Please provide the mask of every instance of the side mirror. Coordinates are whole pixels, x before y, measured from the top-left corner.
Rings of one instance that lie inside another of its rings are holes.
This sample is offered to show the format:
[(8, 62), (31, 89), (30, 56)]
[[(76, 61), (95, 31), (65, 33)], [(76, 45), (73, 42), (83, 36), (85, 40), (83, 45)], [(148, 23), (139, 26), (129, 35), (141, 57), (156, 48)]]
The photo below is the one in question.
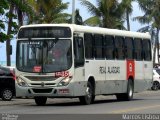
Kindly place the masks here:
[(12, 45), (10, 45), (10, 52), (9, 52), (11, 56), (12, 54)]

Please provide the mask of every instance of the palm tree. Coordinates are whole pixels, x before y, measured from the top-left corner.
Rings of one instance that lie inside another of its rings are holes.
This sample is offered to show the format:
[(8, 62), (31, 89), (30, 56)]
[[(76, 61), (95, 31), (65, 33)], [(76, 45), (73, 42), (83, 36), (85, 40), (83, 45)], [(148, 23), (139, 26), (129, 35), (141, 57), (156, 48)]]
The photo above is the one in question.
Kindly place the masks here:
[(17, 18), (18, 22), (18, 25), (19, 27), (23, 25), (24, 19), (26, 16), (33, 16), (34, 14), (34, 9), (33, 11), (31, 4), (30, 6), (30, 2), (35, 2), (32, 0), (14, 0), (15, 2), (15, 11), (17, 15), (18, 19)]
[(126, 16), (127, 26), (127, 30), (130, 31), (130, 19), (129, 18), (131, 17), (129, 17), (132, 12), (133, 12), (132, 3), (134, 0), (122, 0), (121, 5), (122, 9), (123, 9)]
[[(68, 3), (62, 3), (62, 1), (60, 0), (46, 0), (48, 1), (42, 0), (14, 0), (10, 1), (7, 1), (7, 3), (10, 7), (9, 6), (8, 19), (8, 24), (7, 37), (8, 35), (6, 42), (7, 65), (10, 66), (11, 61), (10, 56), (10, 40), (13, 36), (19, 27), (23, 25), (24, 17), (27, 16), (28, 16), (29, 19), (28, 19), (30, 23), (37, 20), (38, 22), (36, 23), (55, 23), (67, 21), (68, 14), (62, 13), (62, 11), (68, 7)], [(18, 21), (18, 27), (16, 22), (13, 22), (13, 19), (17, 19)], [(0, 34), (2, 37), (2, 35), (5, 36), (2, 34)]]
[[(8, 15), (8, 26), (7, 35), (11, 35), (12, 33), (12, 29), (13, 17), (14, 5), (11, 1), (9, 10)], [(7, 66), (10, 66), (11, 64), (10, 51), (11, 51), (10, 42), (10, 37), (7, 41), (6, 39), (6, 52), (7, 62)]]
[(1, 0), (0, 3), (0, 42), (4, 42), (7, 38), (7, 36), (5, 32), (4, 33), (5, 29), (5, 21), (3, 19), (4, 15), (6, 10), (9, 9), (9, 6), (7, 1), (5, 0)]
[(62, 3), (62, 0), (37, 0), (36, 2), (32, 2), (32, 3), (30, 2), (34, 10), (36, 14), (36, 17), (34, 18), (32, 18), (32, 22), (39, 23), (57, 23), (68, 22), (70, 15), (65, 13), (63, 13), (63, 9), (64, 10), (68, 8), (68, 4), (70, 3)]
[(123, 23), (125, 22), (122, 20), (123, 16), (123, 11), (120, 6), (120, 2), (119, 4), (118, 0), (96, 0), (96, 6), (95, 6), (90, 2), (86, 0), (80, 0), (82, 5), (84, 5), (88, 10), (88, 12), (93, 16), (84, 21), (85, 24), (93, 26), (99, 26), (107, 28), (113, 28), (124, 29)]
[(18, 18), (19, 28), (22, 24), (23, 26), (23, 13), (31, 13), (31, 9), (25, 2), (24, 4), (25, 0), (21, 1), (23, 0), (11, 0), (13, 1), (8, 1), (8, 3), (7, 3), (9, 6), (9, 11), (7, 16), (8, 18), (8, 23), (7, 36), (8, 36), (6, 40), (6, 50), (7, 62), (7, 66), (10, 66), (11, 64), (11, 57), (10, 59), (11, 51), (11, 47), (10, 43), (11, 39), (13, 36), (13, 35), (17, 33), (18, 27), (17, 23), (12, 20), (17, 18), (18, 15)]
[[(160, 6), (160, 1), (158, 0), (137, 0), (141, 9), (144, 13), (144, 15), (143, 16), (139, 16), (133, 19), (140, 21), (139, 22), (142, 24), (146, 24), (146, 23), (151, 25), (152, 27), (156, 29), (156, 33), (155, 46), (157, 49), (157, 53), (158, 63), (159, 61), (159, 39), (160, 23), (160, 14), (159, 10)], [(155, 64), (155, 56), (156, 48), (153, 52), (153, 61)]]

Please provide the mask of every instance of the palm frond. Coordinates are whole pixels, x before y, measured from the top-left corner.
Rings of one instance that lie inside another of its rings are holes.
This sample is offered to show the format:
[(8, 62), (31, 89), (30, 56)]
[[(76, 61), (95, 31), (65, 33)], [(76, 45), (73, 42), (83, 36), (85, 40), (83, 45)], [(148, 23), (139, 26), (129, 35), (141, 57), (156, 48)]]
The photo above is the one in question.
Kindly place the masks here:
[(124, 30), (128, 30), (124, 27), (123, 23), (124, 25), (124, 21), (117, 21), (115, 24), (115, 28), (117, 29)]
[(141, 33), (149, 32), (150, 28), (150, 26), (147, 26), (143, 27), (136, 31), (139, 32), (143, 32)]
[(142, 24), (149, 24), (151, 20), (150, 20), (149, 16), (145, 15), (143, 16), (138, 16), (133, 18), (133, 21), (137, 21), (136, 20), (140, 22)]
[(86, 0), (79, 0), (81, 4), (81, 5), (85, 6), (90, 14), (94, 16), (100, 16), (101, 15), (99, 10), (98, 10), (96, 6), (95, 6), (90, 2)]
[(94, 16), (92, 17), (91, 17), (88, 19), (84, 21), (84, 25), (95, 26), (101, 26), (101, 20), (98, 18), (100, 17)]
[(60, 14), (56, 14), (51, 22), (52, 23), (69, 23), (70, 21), (71, 15), (66, 13), (58, 13)]

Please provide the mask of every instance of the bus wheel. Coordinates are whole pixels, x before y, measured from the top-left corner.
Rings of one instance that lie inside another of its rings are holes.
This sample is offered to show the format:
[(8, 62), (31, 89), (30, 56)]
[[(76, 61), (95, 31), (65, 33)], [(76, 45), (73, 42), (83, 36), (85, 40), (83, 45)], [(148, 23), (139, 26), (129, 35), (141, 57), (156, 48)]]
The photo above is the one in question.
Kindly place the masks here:
[(10, 101), (13, 97), (13, 92), (10, 88), (6, 88), (2, 90), (1, 95), (2, 96), (2, 100), (6, 101)]
[(133, 99), (134, 87), (133, 82), (130, 78), (128, 81), (127, 90), (127, 92), (126, 93), (118, 94), (116, 95), (117, 99), (118, 100), (122, 101), (121, 100), (129, 101)]
[(48, 97), (35, 97), (34, 100), (35, 98), (35, 103), (39, 106), (44, 106), (46, 104), (47, 98)]
[(88, 105), (92, 103), (94, 100), (95, 96), (93, 94), (93, 88), (91, 83), (89, 81), (87, 84), (86, 95), (85, 96), (81, 96), (79, 97), (80, 103), (84, 105)]

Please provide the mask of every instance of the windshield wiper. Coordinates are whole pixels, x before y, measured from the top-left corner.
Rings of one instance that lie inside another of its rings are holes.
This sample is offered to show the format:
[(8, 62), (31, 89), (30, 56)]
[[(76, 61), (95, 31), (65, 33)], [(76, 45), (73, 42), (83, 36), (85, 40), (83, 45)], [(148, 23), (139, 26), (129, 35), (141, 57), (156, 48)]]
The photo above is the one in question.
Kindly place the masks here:
[(58, 42), (59, 38), (55, 38), (55, 39), (50, 42), (52, 42), (50, 46), (48, 47), (48, 51), (49, 51), (54, 47), (57, 42)]

